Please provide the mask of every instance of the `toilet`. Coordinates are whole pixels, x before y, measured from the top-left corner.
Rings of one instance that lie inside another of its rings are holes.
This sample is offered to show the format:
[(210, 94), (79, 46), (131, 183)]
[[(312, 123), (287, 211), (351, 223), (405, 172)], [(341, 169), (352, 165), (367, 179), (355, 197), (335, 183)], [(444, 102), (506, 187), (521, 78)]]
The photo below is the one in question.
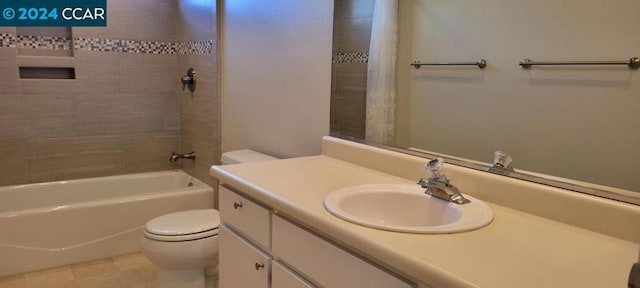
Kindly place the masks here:
[(217, 209), (201, 209), (176, 212), (156, 217), (146, 223), (142, 243), (143, 254), (158, 268), (157, 280), (157, 287), (166, 288), (176, 287), (195, 288), (205, 288), (205, 276), (215, 276), (217, 271), (218, 241), (218, 228), (220, 221)]
[[(214, 287), (212, 281), (217, 280), (218, 245), (220, 217), (218, 211), (214, 209), (198, 209), (171, 213), (153, 218), (146, 223), (142, 243), (142, 252), (155, 266), (159, 268), (157, 278), (157, 288), (193, 288)], [(222, 153), (222, 164), (233, 164), (273, 160), (277, 158), (247, 149)]]

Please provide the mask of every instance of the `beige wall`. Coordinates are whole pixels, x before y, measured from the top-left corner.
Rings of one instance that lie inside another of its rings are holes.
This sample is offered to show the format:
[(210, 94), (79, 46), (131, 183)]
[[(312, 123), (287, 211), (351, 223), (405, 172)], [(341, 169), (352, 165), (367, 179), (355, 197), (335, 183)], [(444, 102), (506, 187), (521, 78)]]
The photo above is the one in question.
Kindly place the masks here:
[[(631, 36), (640, 23), (636, 13), (640, 8), (640, 2), (632, 0), (600, 1), (523, 1), (493, 0), (489, 1), (403, 0), (400, 6), (400, 41), (398, 99), (398, 142), (401, 146), (421, 148), (488, 162), (494, 150), (502, 149), (514, 155), (514, 167), (548, 174), (640, 191), (640, 179), (637, 175), (637, 166), (640, 161), (640, 112), (640, 72), (621, 67), (581, 68), (571, 67), (522, 69), (516, 64), (525, 57), (535, 60), (626, 60), (639, 54), (640, 38)], [(490, 65), (484, 70), (473, 68), (412, 68), (408, 64), (415, 60), (432, 61), (474, 61), (486, 58)]]
[(320, 153), (320, 138), (329, 133), (329, 110), (331, 79), (331, 57), (333, 0), (287, 0), (249, 1), (228, 0), (223, 2), (222, 46), (223, 116), (223, 151), (245, 148), (252, 149), (279, 157), (292, 157)]

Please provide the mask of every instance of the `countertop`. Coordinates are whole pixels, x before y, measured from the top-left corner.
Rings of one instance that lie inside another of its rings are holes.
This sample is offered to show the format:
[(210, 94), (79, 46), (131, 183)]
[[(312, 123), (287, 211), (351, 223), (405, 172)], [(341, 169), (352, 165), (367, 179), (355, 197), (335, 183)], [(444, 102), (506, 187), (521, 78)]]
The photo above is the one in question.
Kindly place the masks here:
[(385, 231), (364, 227), (341, 220), (325, 211), (323, 204), (325, 196), (338, 188), (364, 184), (391, 184), (395, 183), (414, 184), (416, 179), (407, 179), (391, 175), (322, 155), (263, 162), (211, 167), (211, 175), (243, 192), (248, 196), (337, 242), (415, 281), (434, 287), (523, 287), (626, 287), (630, 267), (638, 255), (638, 244), (486, 202), (493, 209), (494, 221), (482, 229), (457, 234), (414, 234)]

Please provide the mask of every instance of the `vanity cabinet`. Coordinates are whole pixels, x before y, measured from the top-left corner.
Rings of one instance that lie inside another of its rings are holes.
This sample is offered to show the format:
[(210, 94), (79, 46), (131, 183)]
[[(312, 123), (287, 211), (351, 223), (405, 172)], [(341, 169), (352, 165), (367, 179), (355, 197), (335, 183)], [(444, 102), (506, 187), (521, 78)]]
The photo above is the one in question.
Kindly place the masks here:
[(311, 288), (316, 287), (347, 288), (406, 288), (417, 286), (368, 262), (346, 250), (318, 236), (313, 232), (308, 231), (274, 213), (269, 209), (234, 192), (224, 186), (220, 186), (220, 201), (221, 229), (219, 246), (220, 288), (251, 287), (296, 288)]

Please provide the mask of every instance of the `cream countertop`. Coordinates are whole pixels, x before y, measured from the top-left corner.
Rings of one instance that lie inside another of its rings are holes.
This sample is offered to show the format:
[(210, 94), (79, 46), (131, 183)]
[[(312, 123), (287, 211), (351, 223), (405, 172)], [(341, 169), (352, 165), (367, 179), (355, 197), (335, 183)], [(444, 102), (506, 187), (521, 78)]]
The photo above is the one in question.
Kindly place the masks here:
[(379, 263), (416, 281), (436, 287), (625, 287), (630, 267), (637, 257), (638, 244), (486, 202), (494, 211), (494, 221), (488, 227), (464, 233), (439, 235), (398, 233), (367, 228), (338, 219), (326, 212), (323, 206), (324, 197), (335, 189), (354, 185), (384, 183), (414, 183), (413, 179), (402, 178), (322, 155), (265, 162), (212, 167), (211, 172), (213, 176), (243, 192), (248, 196), (348, 247)]

